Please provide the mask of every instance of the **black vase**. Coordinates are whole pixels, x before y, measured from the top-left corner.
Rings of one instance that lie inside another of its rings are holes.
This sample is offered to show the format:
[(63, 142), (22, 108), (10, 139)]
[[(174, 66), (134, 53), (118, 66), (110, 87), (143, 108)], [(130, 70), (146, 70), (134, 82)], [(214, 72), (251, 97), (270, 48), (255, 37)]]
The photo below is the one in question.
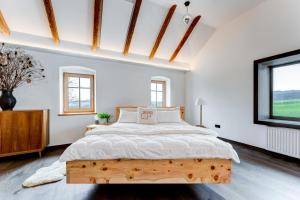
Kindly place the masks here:
[(0, 107), (1, 107), (3, 111), (9, 110), (13, 110), (14, 106), (15, 106), (17, 101), (16, 102), (16, 98), (13, 95), (13, 91), (4, 90), (3, 89), (2, 94), (0, 97)]

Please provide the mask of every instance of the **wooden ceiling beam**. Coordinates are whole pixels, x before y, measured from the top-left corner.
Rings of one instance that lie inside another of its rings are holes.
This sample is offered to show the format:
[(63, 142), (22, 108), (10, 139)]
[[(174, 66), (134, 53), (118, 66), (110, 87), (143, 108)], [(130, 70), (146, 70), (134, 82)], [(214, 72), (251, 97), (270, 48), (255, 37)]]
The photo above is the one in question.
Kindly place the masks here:
[(129, 50), (130, 46), (134, 31), (136, 24), (140, 9), (142, 2), (142, 0), (136, 0), (135, 3), (134, 8), (132, 12), (131, 20), (129, 26), (126, 41), (124, 47), (123, 53), (125, 56), (128, 55)]
[(171, 6), (168, 12), (162, 25), (159, 33), (157, 37), (151, 52), (149, 56), (149, 59), (153, 59), (156, 52), (164, 35), (169, 24), (174, 13), (177, 6), (178, 5), (175, 5)]
[(9, 36), (10, 34), (10, 30), (1, 11), (0, 12), (0, 31), (5, 35)]
[(177, 47), (169, 60), (170, 63), (174, 61), (181, 49), (184, 45), (187, 40), (192, 32), (199, 21), (201, 17), (200, 15), (196, 17), (195, 17), (192, 22), (191, 24), (185, 33)]
[(43, 0), (49, 24), (49, 25), (52, 35), (53, 40), (56, 45), (59, 44), (59, 37), (56, 23), (54, 11), (53, 9), (51, 0)]
[(102, 21), (103, 5), (103, 0), (95, 0), (94, 3), (94, 16), (93, 33), (92, 50), (95, 51), (99, 46), (101, 34)]

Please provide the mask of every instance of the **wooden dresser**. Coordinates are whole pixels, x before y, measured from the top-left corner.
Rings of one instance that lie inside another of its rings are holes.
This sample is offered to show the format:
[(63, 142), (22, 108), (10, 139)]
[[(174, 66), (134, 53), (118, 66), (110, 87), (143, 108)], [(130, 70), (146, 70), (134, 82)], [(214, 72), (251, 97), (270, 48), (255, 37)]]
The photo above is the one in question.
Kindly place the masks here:
[(40, 157), (42, 151), (48, 144), (49, 139), (48, 132), (49, 127), (48, 122), (49, 110), (25, 110), (23, 111), (4, 111), (0, 112), (0, 157), (22, 154), (26, 153), (39, 152)]

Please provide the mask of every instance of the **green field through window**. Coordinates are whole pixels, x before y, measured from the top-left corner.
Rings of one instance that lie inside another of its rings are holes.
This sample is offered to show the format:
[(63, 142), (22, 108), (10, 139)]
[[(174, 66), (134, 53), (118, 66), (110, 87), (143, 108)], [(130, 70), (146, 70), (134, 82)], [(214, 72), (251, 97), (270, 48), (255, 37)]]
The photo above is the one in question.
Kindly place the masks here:
[(285, 117), (300, 118), (300, 99), (294, 99), (290, 100), (278, 100), (273, 102), (273, 116), (281, 117)]
[(277, 67), (272, 68), (272, 76), (273, 80), (272, 81), (273, 85), (272, 88), (273, 92), (272, 99), (273, 104), (272, 107), (272, 113), (273, 117), (293, 118), (297, 120), (300, 119), (300, 78), (299, 80), (300, 74), (300, 63), (292, 63), (289, 65), (285, 65)]

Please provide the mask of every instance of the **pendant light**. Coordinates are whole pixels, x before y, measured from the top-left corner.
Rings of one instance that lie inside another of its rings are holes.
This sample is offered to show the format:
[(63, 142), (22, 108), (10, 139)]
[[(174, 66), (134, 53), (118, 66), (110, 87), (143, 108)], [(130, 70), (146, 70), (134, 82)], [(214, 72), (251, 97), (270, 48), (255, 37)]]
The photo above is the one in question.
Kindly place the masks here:
[(191, 20), (192, 17), (191, 16), (188, 12), (188, 8), (190, 4), (190, 1), (186, 1), (184, 4), (186, 8), (186, 13), (183, 18), (183, 21), (187, 26)]

